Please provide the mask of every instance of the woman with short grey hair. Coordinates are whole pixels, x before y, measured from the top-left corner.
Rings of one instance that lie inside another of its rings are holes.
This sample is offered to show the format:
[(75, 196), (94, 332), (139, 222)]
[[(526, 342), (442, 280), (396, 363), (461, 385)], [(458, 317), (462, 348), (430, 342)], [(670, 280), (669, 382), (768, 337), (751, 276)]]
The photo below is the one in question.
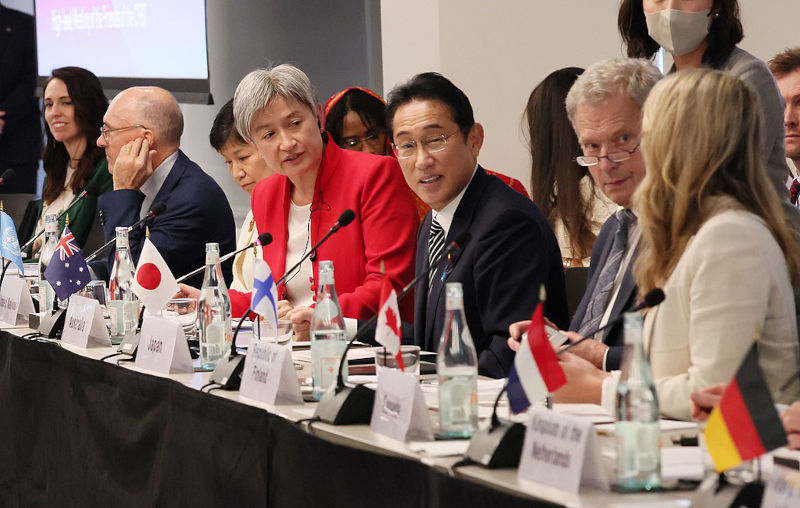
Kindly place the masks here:
[[(354, 222), (333, 236), (296, 270), (286, 274), (286, 281), (278, 287), (279, 317), (292, 320), (298, 340), (307, 340), (318, 281), (318, 263), (322, 260), (334, 261), (336, 289), (345, 318), (366, 319), (377, 313), (384, 271), (397, 291), (413, 279), (418, 218), (411, 193), (394, 158), (345, 150), (338, 147), (321, 127), (319, 106), (310, 81), (304, 72), (296, 67), (284, 64), (270, 69), (255, 69), (241, 81), (234, 95), (234, 114), (236, 126), (242, 137), (254, 146), (275, 175), (260, 182), (252, 192), (252, 210), (259, 234), (269, 231), (274, 240), (263, 252), (276, 280), (303, 257), (330, 229), (346, 209), (355, 211)], [(230, 290), (234, 316), (241, 316), (249, 306), (251, 295)], [(401, 303), (401, 313), (408, 322), (412, 317), (411, 299)], [(353, 332), (355, 321), (348, 321)]]

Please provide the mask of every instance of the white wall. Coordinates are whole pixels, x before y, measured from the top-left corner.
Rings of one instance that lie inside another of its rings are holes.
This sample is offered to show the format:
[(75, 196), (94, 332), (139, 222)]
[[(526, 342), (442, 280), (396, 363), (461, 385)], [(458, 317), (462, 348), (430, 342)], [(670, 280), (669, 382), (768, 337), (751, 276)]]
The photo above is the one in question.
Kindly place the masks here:
[[(615, 27), (619, 0), (417, 0), (411, 1), (381, 0), (384, 80), (386, 90), (420, 72), (439, 71), (464, 90), (472, 102), (476, 118), (486, 129), (486, 139), (480, 160), (486, 167), (514, 176), (529, 186), (529, 157), (521, 127), (522, 114), (530, 92), (549, 73), (559, 68), (571, 66), (585, 67), (600, 59), (623, 56), (621, 40)], [(766, 60), (785, 47), (800, 44), (800, 0), (740, 0), (746, 40), (740, 46)]]

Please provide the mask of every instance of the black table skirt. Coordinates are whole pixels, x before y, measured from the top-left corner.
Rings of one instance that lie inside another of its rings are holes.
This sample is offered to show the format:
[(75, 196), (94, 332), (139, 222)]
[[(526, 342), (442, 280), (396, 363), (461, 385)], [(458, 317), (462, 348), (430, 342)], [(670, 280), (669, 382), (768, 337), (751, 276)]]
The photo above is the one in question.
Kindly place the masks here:
[(444, 474), (418, 462), (335, 444), (306, 433), (294, 424), (266, 411), (194, 390), (172, 380), (147, 375), (76, 355), (54, 345), (20, 339), (0, 330), (0, 506), (16, 507), (49, 506), (179, 507), (226, 506), (532, 506), (531, 501)]

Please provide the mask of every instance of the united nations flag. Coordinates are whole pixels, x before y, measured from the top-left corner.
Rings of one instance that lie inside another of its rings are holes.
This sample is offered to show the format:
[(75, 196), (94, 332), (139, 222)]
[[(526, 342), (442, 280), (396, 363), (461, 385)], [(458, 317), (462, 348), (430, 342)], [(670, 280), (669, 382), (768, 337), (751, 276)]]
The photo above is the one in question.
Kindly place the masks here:
[(0, 210), (0, 256), (18, 266), (20, 275), (24, 273), (24, 268), (15, 226), (12, 218), (4, 212)]

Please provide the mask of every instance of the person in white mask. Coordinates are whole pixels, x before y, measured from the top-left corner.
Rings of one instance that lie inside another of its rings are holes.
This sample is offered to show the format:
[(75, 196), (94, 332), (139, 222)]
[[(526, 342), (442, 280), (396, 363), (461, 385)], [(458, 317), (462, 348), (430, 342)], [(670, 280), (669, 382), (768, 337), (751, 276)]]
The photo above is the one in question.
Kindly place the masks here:
[(784, 212), (795, 230), (800, 232), (800, 211), (789, 203), (789, 193), (786, 183), (790, 174), (785, 158), (783, 104), (776, 82), (765, 63), (737, 46), (744, 36), (737, 0), (622, 0), (618, 17), (618, 26), (629, 57), (652, 58), (661, 46), (672, 55), (674, 65), (669, 73), (688, 68), (707, 67), (727, 72), (742, 80), (758, 93), (763, 109), (765, 124), (762, 152), (765, 157), (768, 176), (783, 204)]

